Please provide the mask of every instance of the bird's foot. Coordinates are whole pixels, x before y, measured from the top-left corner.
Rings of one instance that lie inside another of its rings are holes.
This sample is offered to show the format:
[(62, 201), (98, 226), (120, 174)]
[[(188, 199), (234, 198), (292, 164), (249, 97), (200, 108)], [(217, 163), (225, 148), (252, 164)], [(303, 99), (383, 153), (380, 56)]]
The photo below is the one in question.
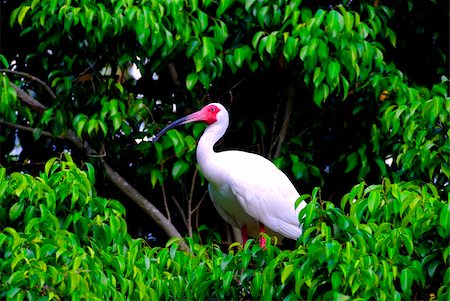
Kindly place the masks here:
[[(260, 246), (261, 248), (265, 248), (267, 242), (265, 237), (262, 235), (261, 234), (259, 240)], [(259, 222), (260, 229), (260, 233), (265, 233), (265, 228), (264, 224), (260, 223)]]

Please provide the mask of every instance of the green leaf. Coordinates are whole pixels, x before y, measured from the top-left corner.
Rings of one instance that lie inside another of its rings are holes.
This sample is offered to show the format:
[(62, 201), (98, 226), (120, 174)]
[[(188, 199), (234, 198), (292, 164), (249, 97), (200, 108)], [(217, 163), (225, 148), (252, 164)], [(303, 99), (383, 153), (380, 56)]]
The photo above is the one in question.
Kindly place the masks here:
[(316, 105), (318, 105), (320, 108), (321, 103), (328, 97), (329, 93), (329, 86), (323, 83), (321, 85), (314, 90), (313, 99)]
[(202, 71), (199, 74), (199, 79), (202, 84), (203, 85), (205, 89), (209, 89), (211, 84), (211, 77), (206, 73)]
[(233, 279), (234, 274), (233, 271), (228, 271), (224, 274), (223, 279), (223, 284), (222, 289), (227, 290), (229, 290), (231, 285), (231, 283)]
[(338, 76), (340, 72), (340, 67), (341, 67), (339, 63), (333, 60), (328, 64), (327, 69), (327, 80), (328, 84), (332, 87), (336, 85), (337, 83)]
[(276, 37), (274, 33), (272, 33), (267, 36), (266, 47), (266, 51), (271, 55), (273, 55), (275, 48), (276, 41)]
[(189, 89), (191, 92), (195, 85), (198, 80), (198, 75), (196, 73), (192, 73), (188, 75), (186, 79), (186, 85), (188, 89), (188, 91)]
[(18, 19), (17, 19), (20, 26), (22, 26), (23, 21), (27, 13), (31, 7), (32, 6), (22, 6), (18, 14)]
[(261, 37), (265, 35), (265, 33), (266, 32), (260, 31), (258, 32), (254, 35), (252, 40), (252, 44), (255, 49), (257, 49), (258, 44), (261, 38)]
[[(333, 290), (338, 291), (342, 281), (341, 278), (342, 280), (341, 274), (339, 272), (335, 271), (334, 273), (333, 271), (331, 278), (331, 282)], [(345, 300), (345, 298), (341, 298), (337, 300)]]
[(248, 12), (249, 11), (252, 5), (253, 5), (256, 0), (245, 0), (245, 8)]
[[(16, 300), (21, 300), (24, 298), (17, 297), (17, 295), (21, 290), (21, 288), (17, 286), (13, 285), (12, 288), (9, 289), (6, 294), (6, 299), (9, 300), (18, 299)], [(16, 280), (19, 279), (23, 279), (24, 274), (25, 272), (21, 270), (14, 273), (9, 277), (8, 282), (10, 284), (15, 284)], [(16, 297), (18, 298), (13, 298)], [(13, 277), (14, 275), (14, 279)]]
[(373, 191), (371, 191), (368, 198), (368, 208), (371, 213), (373, 213), (379, 206), (380, 200), (380, 196), (379, 192)]
[(208, 62), (212, 61), (215, 55), (215, 48), (212, 42), (212, 39), (207, 37), (203, 37), (202, 40), (203, 45), (202, 49), (202, 53), (203, 59), (206, 58), (208, 58)]
[(194, 57), (193, 57), (196, 69), (196, 72), (198, 72), (202, 70), (204, 65), (204, 58), (202, 54), (202, 52), (198, 51), (200, 52), (195, 53)]
[(9, 217), (11, 221), (15, 221), (20, 215), (22, 212), (24, 208), (24, 203), (22, 202), (17, 202), (12, 206), (11, 207), (9, 211)]
[(394, 31), (389, 28), (387, 28), (387, 34), (389, 38), (390, 42), (394, 48), (395, 46), (396, 48), (396, 35)]
[(44, 170), (48, 177), (50, 175), (49, 173), (51, 169), (54, 164), (54, 162), (59, 158), (54, 157), (50, 159), (46, 162)]
[(445, 231), (448, 235), (450, 232), (450, 205), (447, 204), (447, 205), (442, 206), (442, 209), (439, 217), (439, 221), (440, 225)]
[(347, 157), (347, 167), (345, 171), (345, 173), (347, 173), (353, 170), (356, 166), (358, 162), (358, 153), (356, 152), (354, 152), (348, 156)]
[(281, 283), (283, 284), (285, 283), (287, 278), (292, 274), (294, 267), (294, 265), (293, 264), (289, 264), (283, 268), (283, 270), (281, 274)]
[(314, 219), (316, 215), (316, 211), (315, 204), (314, 202), (310, 202), (302, 211), (305, 217), (304, 221), (304, 225), (307, 227), (309, 227)]
[(349, 87), (349, 83), (347, 79), (346, 79), (341, 73), (340, 78), (342, 85), (343, 89), (343, 93), (344, 99), (348, 96)]
[(202, 33), (208, 26), (208, 15), (200, 10), (198, 10), (198, 18), (200, 25), (200, 29)]
[(228, 29), (226, 23), (223, 22), (219, 20), (218, 23), (219, 21), (220, 26), (216, 24), (214, 27), (214, 37), (216, 41), (220, 43), (224, 43), (228, 36)]
[(294, 38), (289, 36), (286, 40), (283, 49), (283, 54), (288, 61), (289, 61), (295, 58), (296, 53), (298, 50), (298, 38)]
[(220, 3), (218, 8), (216, 12), (216, 16), (219, 17), (223, 14), (228, 7), (232, 4), (233, 0), (220, 0)]
[(42, 128), (34, 128), (33, 131), (33, 138), (34, 140), (38, 140), (41, 136), (42, 132)]
[(328, 28), (331, 32), (333, 37), (338, 33), (342, 31), (344, 27), (344, 21), (343, 17), (339, 12), (335, 10), (331, 10), (328, 14), (326, 19)]
[(403, 269), (400, 276), (400, 282), (402, 290), (406, 293), (410, 293), (413, 279), (413, 275), (411, 271), (408, 269)]
[(1, 53), (0, 56), (0, 62), (5, 66), (3, 67), (7, 69), (9, 68), (9, 64), (6, 58)]
[(244, 63), (246, 53), (243, 48), (236, 48), (234, 52), (234, 57), (235, 63), (237, 67), (242, 67), (243, 61)]
[(263, 279), (261, 273), (262, 272), (256, 272), (252, 281), (250, 289), (251, 295), (253, 299), (258, 300), (260, 296), (263, 284)]
[(164, 177), (160, 170), (154, 169), (151, 172), (151, 180), (152, 188), (155, 188), (156, 184), (157, 183), (162, 184), (164, 180)]
[(180, 160), (179, 160), (175, 162), (173, 167), (172, 170), (172, 177), (175, 179), (177, 179), (187, 171), (189, 167), (189, 164), (184, 161)]
[(192, 56), (198, 49), (199, 44), (200, 46), (200, 42), (197, 40), (192, 40), (187, 47), (186, 51), (186, 55), (188, 58), (192, 57)]
[(309, 51), (308, 50), (309, 46), (307, 45), (306, 45), (302, 47), (299, 53), (299, 56), (302, 61), (306, 61), (305, 60)]

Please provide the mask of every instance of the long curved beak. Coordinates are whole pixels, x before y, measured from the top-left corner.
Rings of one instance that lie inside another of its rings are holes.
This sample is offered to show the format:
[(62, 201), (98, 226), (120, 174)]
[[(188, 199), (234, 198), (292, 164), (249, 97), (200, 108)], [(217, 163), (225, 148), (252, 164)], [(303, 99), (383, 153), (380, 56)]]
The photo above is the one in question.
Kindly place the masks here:
[(202, 120), (201, 111), (198, 111), (193, 113), (179, 119), (169, 124), (165, 127), (152, 138), (151, 142), (153, 143), (157, 141), (162, 135), (171, 129), (179, 125), (187, 124), (188, 123)]

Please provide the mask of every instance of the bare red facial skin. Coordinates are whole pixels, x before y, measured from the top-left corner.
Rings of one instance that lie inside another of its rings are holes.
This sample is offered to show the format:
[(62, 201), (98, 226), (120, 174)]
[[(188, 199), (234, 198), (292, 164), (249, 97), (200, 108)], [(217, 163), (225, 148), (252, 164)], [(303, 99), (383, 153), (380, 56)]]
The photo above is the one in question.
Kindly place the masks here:
[(211, 104), (211, 105), (206, 106), (202, 109), (203, 121), (209, 125), (210, 125), (216, 122), (217, 120), (217, 115), (220, 110), (217, 106)]

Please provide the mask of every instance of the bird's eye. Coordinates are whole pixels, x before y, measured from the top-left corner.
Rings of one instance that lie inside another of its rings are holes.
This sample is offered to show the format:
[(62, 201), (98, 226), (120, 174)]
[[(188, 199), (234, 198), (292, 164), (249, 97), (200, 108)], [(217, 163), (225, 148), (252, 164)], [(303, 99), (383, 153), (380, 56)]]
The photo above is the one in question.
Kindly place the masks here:
[(210, 112), (213, 112), (211, 113), (215, 112), (215, 107), (211, 107), (210, 110)]

